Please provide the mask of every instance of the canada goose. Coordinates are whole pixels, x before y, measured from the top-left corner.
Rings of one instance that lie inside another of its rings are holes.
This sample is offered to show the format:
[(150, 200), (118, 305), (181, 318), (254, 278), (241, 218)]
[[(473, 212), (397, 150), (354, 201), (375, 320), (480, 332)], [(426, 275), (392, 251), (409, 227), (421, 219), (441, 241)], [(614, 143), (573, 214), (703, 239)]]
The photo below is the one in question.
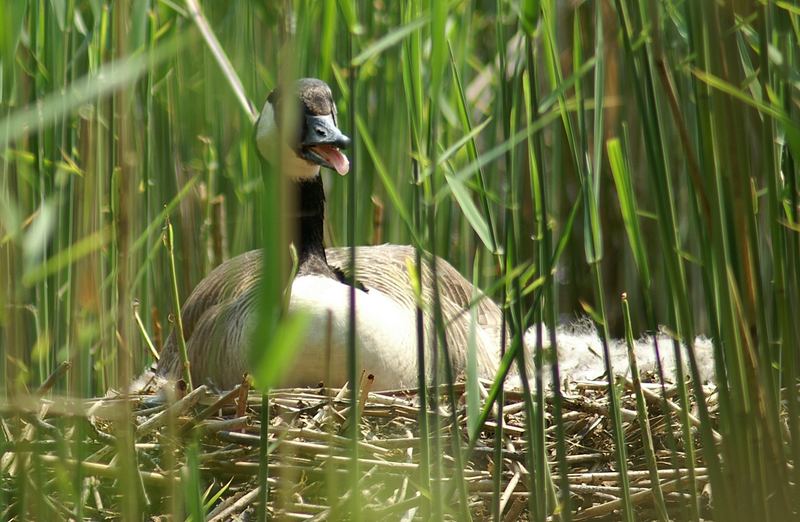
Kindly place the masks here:
[[(321, 165), (345, 174), (349, 169), (348, 159), (339, 151), (350, 143), (336, 125), (336, 109), (329, 86), (317, 79), (304, 79), (297, 81), (294, 93), (300, 104), (300, 137), (296, 143), (279, 143), (282, 174), (293, 180), (299, 200), (295, 244), (298, 255), (298, 272), (292, 284), (289, 310), (301, 309), (312, 316), (312, 323), (294, 364), (281, 383), (286, 386), (313, 386), (330, 376), (329, 386), (342, 386), (347, 379), (346, 350), (349, 291), (342, 275), (350, 271), (348, 249), (323, 249), (324, 192), (320, 170)], [(357, 338), (361, 367), (375, 376), (373, 389), (378, 390), (417, 386), (417, 373), (415, 300), (407, 267), (415, 252), (411, 246), (384, 245), (356, 248)], [(211, 271), (194, 289), (181, 311), (193, 381), (210, 383), (223, 389), (235, 387), (247, 370), (249, 343), (248, 335), (255, 320), (261, 251), (254, 250), (232, 258)], [(469, 304), (477, 290), (446, 261), (439, 259), (437, 265), (441, 302), (452, 363), (456, 373), (464, 372), (470, 324)], [(483, 378), (493, 378), (499, 358), (501, 311), (489, 298), (478, 301), (475, 333), (478, 373)], [(279, 140), (277, 129), (282, 122), (284, 97), (277, 91), (272, 91), (256, 124), (256, 148), (266, 157)], [(174, 329), (166, 342), (156, 369), (156, 377), (178, 379), (182, 372)], [(423, 263), (423, 301), (432, 303), (432, 273), (427, 263)], [(431, 340), (433, 333), (431, 314), (425, 312), (425, 338)], [(330, 353), (326, 324), (331, 317)]]

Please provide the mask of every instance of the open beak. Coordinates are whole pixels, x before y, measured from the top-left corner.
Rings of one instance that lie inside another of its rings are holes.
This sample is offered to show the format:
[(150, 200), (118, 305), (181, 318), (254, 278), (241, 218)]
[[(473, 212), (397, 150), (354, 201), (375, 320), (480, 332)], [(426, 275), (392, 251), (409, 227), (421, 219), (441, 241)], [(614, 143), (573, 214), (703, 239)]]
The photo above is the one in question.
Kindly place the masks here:
[(300, 155), (307, 160), (317, 164), (334, 170), (341, 175), (346, 174), (350, 169), (349, 159), (339, 151), (350, 146), (351, 140), (337, 128), (332, 115), (321, 116), (305, 115), (304, 134), (302, 138)]

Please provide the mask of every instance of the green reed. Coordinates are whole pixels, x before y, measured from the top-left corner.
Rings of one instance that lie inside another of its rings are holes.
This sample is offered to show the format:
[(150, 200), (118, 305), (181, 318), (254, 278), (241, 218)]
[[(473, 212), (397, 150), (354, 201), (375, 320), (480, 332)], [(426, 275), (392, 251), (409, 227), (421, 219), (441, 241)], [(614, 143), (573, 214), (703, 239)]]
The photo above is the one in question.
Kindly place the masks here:
[[(343, 130), (354, 138), (350, 178), (328, 180), (327, 244), (358, 245), (376, 240), (415, 245), (417, 270), (432, 252), (446, 259), (503, 306), (508, 336), (501, 374), (515, 364), (524, 369), (530, 518), (572, 517), (559, 367), (546, 377), (541, 372), (558, 323), (589, 313), (603, 338), (652, 335), (662, 324), (676, 341), (657, 345), (676, 354), (700, 332), (714, 339), (717, 390), (713, 410), (698, 401), (699, 429), (689, 422), (689, 399), (704, 396), (692, 348), (675, 376), (681, 409), (666, 437), (687, 444), (687, 453), (670, 452), (671, 466), (689, 469), (678, 489), (688, 497), (683, 518), (705, 518), (694, 485), (697, 466), (708, 468), (715, 520), (784, 520), (797, 516), (800, 445), (796, 311), (800, 302), (800, 139), (797, 72), (800, 14), (795, 2), (752, 3), (624, 0), (574, 4), (552, 1), (342, 2), (40, 1), (13, 1), (0, 12), (0, 368), (4, 404), (31, 392), (68, 361), (72, 365), (52, 390), (58, 396), (91, 397), (121, 387), (153, 361), (136, 321), (160, 348), (176, 317), (169, 281), (184, 299), (200, 279), (224, 259), (252, 248), (265, 247), (261, 318), (252, 365), (264, 386), (274, 380), (302, 340), (303, 321), (281, 316), (289, 270), (280, 167), (261, 162), (252, 144), (252, 123), (269, 90), (295, 77), (318, 76), (333, 86)], [(420, 390), (420, 512), (426, 516), (469, 517), (462, 466), (474, 447), (477, 428), (503, 399), (497, 382), (481, 412), (474, 407), (478, 384), (470, 378), (469, 434), (460, 434), (453, 416), (440, 417), (436, 406), (453, 407), (453, 391)], [(77, 518), (91, 513), (83, 500), (89, 488), (79, 465), (65, 470), (76, 481), (53, 480), (34, 454), (18, 463), (19, 472), (0, 489), (6, 516), (47, 518), (58, 509), (52, 498), (71, 499)], [(200, 517), (211, 494), (191, 446), (184, 451), (187, 478), (170, 510)], [(609, 375), (610, 427), (616, 434), (615, 465), (625, 492), (628, 457), (613, 377)], [(120, 491), (138, 491), (134, 448), (123, 422), (119, 430)], [(440, 311), (434, 302), (436, 350), (420, 369), (432, 368), (440, 384), (452, 385)], [(33, 430), (17, 416), (4, 414), (0, 421), (2, 448)], [(352, 423), (351, 514), (359, 513), (357, 423)], [(495, 440), (494, 518), (499, 520), (503, 416)], [(445, 471), (443, 428), (448, 428), (457, 479), (446, 488), (438, 480)], [(130, 517), (158, 509), (138, 493), (119, 508)], [(160, 231), (168, 215), (174, 227), (173, 258), (160, 244)], [(522, 336), (530, 327), (536, 341), (529, 361), (522, 354)], [(267, 496), (267, 441), (262, 445), (262, 506)], [(70, 450), (79, 460), (90, 455), (77, 434)], [(627, 491), (622, 496), (624, 518), (636, 516)], [(628, 295), (630, 315), (613, 305), (624, 291)], [(547, 410), (546, 383), (552, 383), (552, 410)], [(370, 219), (377, 205), (384, 208), (380, 222)], [(75, 434), (91, 427), (75, 420)], [(359, 332), (352, 331), (351, 355)]]

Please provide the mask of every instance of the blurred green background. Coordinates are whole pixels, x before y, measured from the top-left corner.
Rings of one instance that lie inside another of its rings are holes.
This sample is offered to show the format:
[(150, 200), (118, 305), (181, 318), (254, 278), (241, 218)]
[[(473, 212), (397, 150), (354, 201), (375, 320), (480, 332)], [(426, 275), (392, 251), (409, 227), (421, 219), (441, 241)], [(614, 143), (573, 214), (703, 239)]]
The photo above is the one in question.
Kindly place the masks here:
[[(786, 334), (779, 310), (797, 310), (797, 179), (790, 138), (797, 131), (796, 8), (788, 3), (717, 5), (672, 1), (632, 4), (628, 10), (634, 63), (626, 57), (616, 5), (585, 2), (450, 2), (446, 4), (445, 42), (432, 40), (428, 7), (414, 2), (235, 2), (205, 2), (204, 13), (258, 110), (282, 69), (329, 81), (337, 98), (341, 128), (358, 138), (354, 148), (357, 200), (348, 202), (346, 179), (329, 177), (328, 245), (346, 244), (348, 211), (356, 212), (355, 243), (410, 242), (409, 226), (399, 217), (415, 205), (413, 164), (428, 165), (431, 155), (430, 85), (437, 74), (442, 82), (436, 106), (436, 148), (449, 159), (437, 172), (436, 233), (422, 239), (471, 279), (475, 252), (482, 251), (478, 282), (487, 289), (499, 278), (497, 261), (486, 247), (493, 234), (502, 241), (512, 219), (516, 266), (543, 268), (536, 252), (542, 231), (535, 206), (537, 168), (543, 172), (547, 231), (565, 244), (554, 274), (553, 304), (562, 323), (597, 309), (591, 260), (597, 260), (610, 333), (622, 335), (618, 295), (627, 291), (634, 310), (634, 329), (640, 333), (652, 326), (644, 313), (649, 295), (657, 323), (679, 330), (675, 308), (685, 296), (694, 332), (717, 336), (721, 327), (744, 326), (732, 339), (773, 348)], [(3, 11), (1, 223), (3, 362), (6, 382), (40, 383), (59, 361), (77, 357), (82, 363), (71, 375), (71, 391), (91, 395), (115, 383), (124, 352), (133, 357), (126, 374), (139, 372), (149, 358), (133, 322), (134, 299), (145, 328), (162, 339), (170, 328), (167, 262), (160, 235), (167, 212), (176, 226), (179, 285), (182, 297), (212, 268), (230, 256), (258, 246), (264, 177), (254, 152), (248, 115), (194, 24), (186, 5), (176, 2), (45, 0), (7, 3)], [(635, 198), (639, 245), (631, 249), (606, 147), (614, 139)], [(680, 263), (683, 297), (676, 296), (669, 272), (668, 258)], [(598, 255), (587, 255), (588, 225), (596, 217)], [(472, 154), (462, 113), (462, 91), (477, 155)], [(576, 200), (585, 199), (572, 228), (565, 227)], [(661, 211), (672, 217), (667, 237), (659, 233)], [(649, 263), (645, 275), (632, 252), (638, 247)], [(768, 30), (769, 52), (764, 57), (759, 34)], [(473, 165), (480, 158), (483, 187)], [(526, 309), (535, 304), (530, 292), (524, 299)], [(357, 95), (348, 94), (352, 74)], [(637, 85), (648, 99), (639, 102)], [(537, 127), (527, 140), (527, 125)]]
[[(476, 1), (422, 2), (296, 0), (275, 2), (202, 2), (203, 14), (257, 109), (281, 76), (318, 76), (331, 84), (338, 104), (340, 127), (353, 137), (354, 201), (348, 193), (347, 178), (328, 178), (328, 245), (409, 242), (415, 236), (506, 305), (516, 334), (540, 320), (552, 326), (589, 314), (603, 335), (622, 336), (620, 293), (629, 294), (636, 333), (664, 326), (683, 342), (702, 332), (716, 340), (718, 399), (715, 424), (725, 442), (718, 449), (728, 468), (723, 476), (715, 451), (705, 454), (720, 513), (752, 520), (798, 512), (797, 484), (800, 429), (796, 388), (800, 270), (798, 155), (800, 151), (797, 1)], [(273, 182), (255, 154), (249, 110), (198, 29), (188, 1), (5, 0), (0, 11), (0, 359), (5, 397), (42, 382), (64, 360), (74, 364), (56, 390), (82, 396), (101, 394), (141, 371), (150, 360), (136, 321), (160, 343), (170, 329), (169, 271), (161, 234), (167, 215), (175, 226), (179, 290), (183, 299), (207, 272), (227, 258), (262, 244)], [(701, 400), (699, 414), (705, 451), (712, 447), (708, 414)]]

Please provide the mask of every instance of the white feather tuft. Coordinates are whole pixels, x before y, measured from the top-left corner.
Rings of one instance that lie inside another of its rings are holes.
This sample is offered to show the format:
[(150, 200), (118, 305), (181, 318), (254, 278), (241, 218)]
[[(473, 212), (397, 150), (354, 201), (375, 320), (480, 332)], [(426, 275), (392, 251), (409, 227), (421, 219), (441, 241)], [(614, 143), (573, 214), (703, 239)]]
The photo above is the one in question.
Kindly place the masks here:
[[(556, 332), (560, 376), (562, 381), (588, 381), (604, 378), (605, 370), (602, 342), (596, 330), (589, 320), (580, 320), (574, 323), (557, 327)], [(694, 351), (703, 383), (712, 382), (714, 378), (713, 342), (699, 335), (695, 340)], [(634, 353), (640, 373), (657, 373), (654, 336), (644, 336), (634, 342)], [(673, 339), (662, 331), (655, 336), (666, 381), (674, 382), (676, 373), (676, 361)], [(614, 375), (630, 377), (630, 367), (626, 342), (622, 339), (610, 339), (608, 343)], [(536, 327), (532, 326), (525, 334), (525, 344), (532, 355), (536, 345)], [(686, 346), (680, 345), (684, 374), (688, 376), (688, 358)], [(543, 326), (543, 347), (550, 352), (550, 336), (547, 328)], [(551, 386), (551, 369), (549, 363), (544, 370), (545, 381)]]

